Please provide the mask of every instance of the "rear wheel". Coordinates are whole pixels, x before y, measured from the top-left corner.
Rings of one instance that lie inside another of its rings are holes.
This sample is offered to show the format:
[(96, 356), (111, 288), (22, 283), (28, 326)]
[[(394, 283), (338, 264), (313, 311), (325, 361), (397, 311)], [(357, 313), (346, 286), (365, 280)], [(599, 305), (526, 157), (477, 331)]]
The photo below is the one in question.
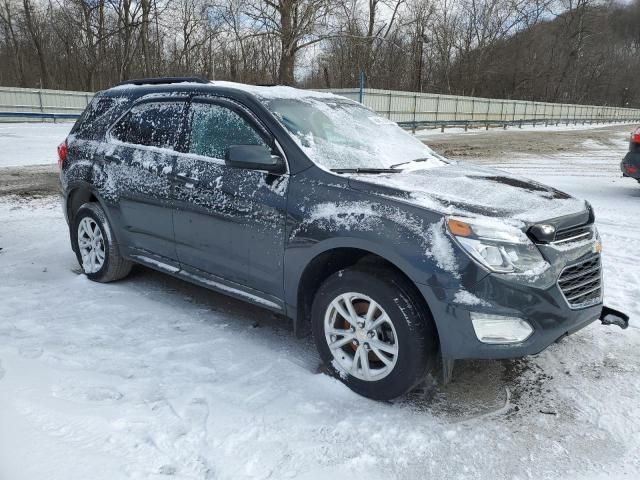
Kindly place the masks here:
[(72, 229), (73, 247), (81, 267), (89, 279), (100, 282), (110, 282), (123, 278), (128, 275), (132, 267), (132, 263), (123, 257), (117, 244), (110, 225), (104, 212), (98, 203), (90, 202), (82, 205), (75, 214)]
[(422, 306), (409, 282), (395, 272), (386, 270), (380, 271), (353, 268), (336, 273), (327, 279), (318, 290), (313, 304), (312, 317), (314, 338), (321, 357), (329, 369), (354, 391), (367, 397), (380, 400), (389, 400), (407, 392), (421, 381), (433, 366), (437, 348), (436, 333), (430, 313)]

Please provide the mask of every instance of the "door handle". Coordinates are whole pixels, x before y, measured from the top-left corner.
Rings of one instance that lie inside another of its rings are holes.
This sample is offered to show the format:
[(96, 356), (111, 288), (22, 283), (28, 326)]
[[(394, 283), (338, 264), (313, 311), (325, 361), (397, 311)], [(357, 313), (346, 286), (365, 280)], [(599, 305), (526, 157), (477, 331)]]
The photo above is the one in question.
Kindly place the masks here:
[(177, 182), (185, 184), (191, 184), (195, 186), (200, 181), (196, 178), (194, 178), (184, 174), (174, 174), (173, 179)]
[(122, 161), (120, 157), (115, 155), (105, 155), (104, 159), (105, 159), (106, 162), (116, 164), (120, 164)]

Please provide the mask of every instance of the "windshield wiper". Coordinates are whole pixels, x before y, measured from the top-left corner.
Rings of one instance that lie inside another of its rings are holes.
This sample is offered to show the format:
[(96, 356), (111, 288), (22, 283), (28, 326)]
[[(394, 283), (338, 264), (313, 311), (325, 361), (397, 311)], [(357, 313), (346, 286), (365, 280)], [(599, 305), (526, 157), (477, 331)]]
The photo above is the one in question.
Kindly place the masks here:
[(424, 162), (432, 159), (428, 157), (424, 157), (426, 158), (420, 158), (409, 161), (407, 161), (391, 165), (390, 168), (393, 169), (394, 169), (402, 165), (403, 165), (416, 162)]
[(338, 168), (336, 169), (331, 169), (332, 172), (341, 173), (361, 173), (368, 174), (389, 173), (400, 173), (400, 170), (395, 169), (391, 168)]

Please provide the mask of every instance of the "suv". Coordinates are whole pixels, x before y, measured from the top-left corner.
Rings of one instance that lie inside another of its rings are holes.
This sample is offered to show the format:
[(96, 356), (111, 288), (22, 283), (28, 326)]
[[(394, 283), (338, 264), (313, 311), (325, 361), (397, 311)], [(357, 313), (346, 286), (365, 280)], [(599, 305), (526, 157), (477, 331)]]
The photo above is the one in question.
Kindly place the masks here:
[(175, 78), (131, 81), (97, 94), (59, 148), (61, 190), (73, 249), (88, 279), (106, 283), (126, 277), (134, 262), (275, 311), (292, 320), (297, 335), (311, 330), (325, 367), (358, 393), (374, 399), (390, 399), (405, 393), (424, 379), (441, 357), (444, 380), (449, 381), (454, 359), (498, 359), (536, 354), (554, 342), (598, 319), (603, 312), (600, 243), (590, 205), (552, 188), (496, 170), (446, 160), (397, 125), (353, 101), (331, 94), (280, 87), (261, 87), (225, 82)]

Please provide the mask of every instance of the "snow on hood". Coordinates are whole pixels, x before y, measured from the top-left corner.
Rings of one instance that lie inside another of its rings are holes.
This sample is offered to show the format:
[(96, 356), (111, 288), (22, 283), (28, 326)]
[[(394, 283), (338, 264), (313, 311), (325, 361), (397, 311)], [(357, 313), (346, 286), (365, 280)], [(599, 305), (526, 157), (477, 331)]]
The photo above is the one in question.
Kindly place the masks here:
[[(513, 220), (517, 223), (533, 223), (583, 212), (586, 208), (585, 202), (545, 185), (495, 169), (475, 166), (462, 162), (454, 162), (441, 167), (422, 169), (408, 169), (396, 174), (362, 175), (351, 175), (350, 184), (353, 188), (383, 195), (400, 196), (414, 204), (440, 213), (473, 216), (486, 216)], [(375, 186), (383, 187), (377, 190)]]

